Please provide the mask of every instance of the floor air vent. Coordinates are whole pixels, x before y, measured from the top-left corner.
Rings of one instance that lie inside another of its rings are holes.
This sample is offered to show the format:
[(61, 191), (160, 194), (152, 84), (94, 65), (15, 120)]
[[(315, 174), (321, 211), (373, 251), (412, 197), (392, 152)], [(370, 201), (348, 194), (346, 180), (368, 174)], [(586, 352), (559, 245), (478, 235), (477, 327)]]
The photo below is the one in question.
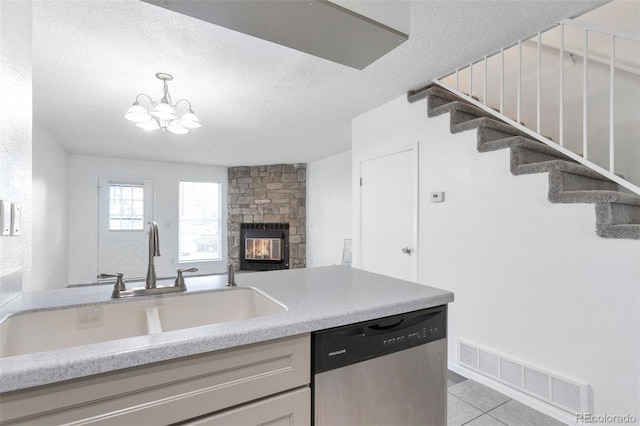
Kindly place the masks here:
[(588, 385), (564, 378), (544, 371), (465, 342), (459, 342), (459, 362), (464, 366), (553, 405), (572, 413), (583, 412), (588, 412), (589, 404)]

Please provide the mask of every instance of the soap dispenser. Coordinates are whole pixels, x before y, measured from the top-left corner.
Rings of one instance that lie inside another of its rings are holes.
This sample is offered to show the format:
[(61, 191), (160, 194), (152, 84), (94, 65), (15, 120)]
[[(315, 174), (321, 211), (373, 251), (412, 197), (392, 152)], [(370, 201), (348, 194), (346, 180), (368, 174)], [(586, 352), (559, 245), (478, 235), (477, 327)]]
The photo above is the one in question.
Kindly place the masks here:
[(233, 287), (231, 286), (237, 286), (237, 284), (235, 282), (235, 269), (233, 265), (233, 264), (230, 263), (228, 266), (228, 279), (227, 286)]

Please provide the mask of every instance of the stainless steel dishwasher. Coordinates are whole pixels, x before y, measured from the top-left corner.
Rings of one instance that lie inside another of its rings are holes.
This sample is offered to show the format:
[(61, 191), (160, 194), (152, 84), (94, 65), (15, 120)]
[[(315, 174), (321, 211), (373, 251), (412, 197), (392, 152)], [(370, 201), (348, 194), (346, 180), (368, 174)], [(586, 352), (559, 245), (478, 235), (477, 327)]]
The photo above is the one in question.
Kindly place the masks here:
[(320, 331), (313, 334), (312, 345), (312, 359), (314, 375), (312, 381), (314, 426), (446, 426), (446, 364), (447, 360), (446, 329), (446, 305), (432, 308)]

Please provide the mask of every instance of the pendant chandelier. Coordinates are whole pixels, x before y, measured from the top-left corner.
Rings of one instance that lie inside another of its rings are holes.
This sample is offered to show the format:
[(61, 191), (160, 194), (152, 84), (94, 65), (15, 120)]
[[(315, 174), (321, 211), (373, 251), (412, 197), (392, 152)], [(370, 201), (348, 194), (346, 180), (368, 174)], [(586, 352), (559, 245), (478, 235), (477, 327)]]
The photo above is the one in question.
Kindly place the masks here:
[[(201, 127), (201, 123), (194, 113), (189, 101), (185, 99), (180, 99), (173, 105), (168, 89), (167, 81), (173, 80), (172, 75), (165, 73), (157, 73), (156, 77), (163, 81), (163, 97), (158, 104), (148, 95), (144, 94), (137, 95), (134, 103), (127, 111), (124, 116), (128, 120), (132, 121), (139, 127), (146, 130), (156, 130), (161, 129), (176, 134), (184, 134), (189, 133), (189, 129), (192, 129)], [(140, 97), (149, 99), (146, 107), (140, 104)], [(186, 103), (186, 107), (181, 110), (177, 106), (182, 103)]]

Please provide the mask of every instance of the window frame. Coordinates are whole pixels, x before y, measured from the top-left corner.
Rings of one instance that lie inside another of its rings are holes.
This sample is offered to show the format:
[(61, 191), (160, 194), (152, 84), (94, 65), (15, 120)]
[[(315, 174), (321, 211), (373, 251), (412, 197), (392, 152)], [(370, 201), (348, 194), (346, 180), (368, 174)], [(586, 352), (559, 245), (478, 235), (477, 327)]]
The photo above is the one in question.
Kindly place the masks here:
[[(145, 189), (145, 181), (133, 180), (109, 180), (107, 190), (107, 232), (144, 232), (146, 227), (145, 224), (145, 216), (146, 210), (145, 206), (146, 200)], [(142, 191), (142, 212), (141, 216), (142, 228), (128, 229), (123, 228), (119, 229), (111, 229), (111, 188), (114, 186), (140, 187)]]
[[(223, 209), (222, 199), (223, 189), (223, 183), (218, 181), (202, 180), (195, 180), (191, 179), (185, 180), (178, 180), (178, 229), (177, 236), (178, 264), (209, 263), (222, 261), (224, 257), (223, 237), (222, 233)], [(182, 214), (183, 208), (183, 183), (208, 184), (213, 184), (217, 186), (217, 201), (216, 205), (217, 213), (216, 225), (217, 239), (217, 257), (205, 259), (183, 259), (180, 248), (181, 246), (181, 231), (183, 224)]]

